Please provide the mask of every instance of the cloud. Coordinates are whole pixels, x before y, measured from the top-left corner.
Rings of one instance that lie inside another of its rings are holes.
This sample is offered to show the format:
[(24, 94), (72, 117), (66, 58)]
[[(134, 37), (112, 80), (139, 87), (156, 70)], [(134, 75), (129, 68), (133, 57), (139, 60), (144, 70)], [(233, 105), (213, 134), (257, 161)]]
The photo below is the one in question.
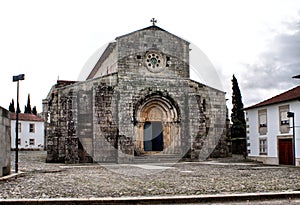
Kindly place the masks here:
[(278, 94), (298, 85), (300, 85), (300, 81), (296, 79), (292, 79), (293, 76), (300, 74), (300, 20), (290, 23), (285, 23), (288, 30), (284, 33), (277, 34), (269, 43), (267, 49), (259, 55), (257, 61), (252, 64), (245, 64), (246, 69), (241, 74), (240, 86), (241, 86), (244, 93), (245, 100), (249, 105), (254, 104)]

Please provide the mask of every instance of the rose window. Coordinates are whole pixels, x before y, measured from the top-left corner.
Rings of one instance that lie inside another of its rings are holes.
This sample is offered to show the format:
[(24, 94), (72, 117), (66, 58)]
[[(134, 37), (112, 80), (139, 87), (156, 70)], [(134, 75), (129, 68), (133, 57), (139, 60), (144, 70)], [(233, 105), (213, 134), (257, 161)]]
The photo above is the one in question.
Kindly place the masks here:
[(163, 56), (155, 52), (150, 52), (146, 54), (146, 58), (145, 62), (147, 66), (148, 69), (153, 72), (157, 72), (161, 71), (163, 67), (163, 63), (164, 61)]

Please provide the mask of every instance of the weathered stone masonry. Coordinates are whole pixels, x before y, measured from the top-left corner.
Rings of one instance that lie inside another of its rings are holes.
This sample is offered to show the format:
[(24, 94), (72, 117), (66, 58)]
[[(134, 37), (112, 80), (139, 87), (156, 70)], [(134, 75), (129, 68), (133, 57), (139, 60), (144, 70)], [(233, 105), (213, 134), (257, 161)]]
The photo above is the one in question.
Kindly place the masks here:
[(9, 175), (11, 171), (11, 162), (10, 158), (11, 142), (11, 124), (10, 120), (9, 111), (1, 107), (0, 108), (0, 177), (2, 176)]
[(192, 159), (205, 158), (213, 151), (220, 138), (224, 140), (218, 147), (218, 156), (231, 154), (227, 148), (223, 148), (226, 141), (225, 131), (226, 114), (225, 93), (189, 79), (189, 43), (171, 34), (156, 26), (153, 26), (116, 38), (116, 42), (109, 44), (107, 48), (90, 74), (86, 81), (79, 82), (65, 81), (59, 81), (52, 88), (47, 97), (43, 102), (45, 118), (48, 122), (47, 129), (47, 162), (77, 163), (82, 162), (132, 162), (136, 156), (147, 154), (151, 155), (155, 154), (164, 155), (184, 156)]

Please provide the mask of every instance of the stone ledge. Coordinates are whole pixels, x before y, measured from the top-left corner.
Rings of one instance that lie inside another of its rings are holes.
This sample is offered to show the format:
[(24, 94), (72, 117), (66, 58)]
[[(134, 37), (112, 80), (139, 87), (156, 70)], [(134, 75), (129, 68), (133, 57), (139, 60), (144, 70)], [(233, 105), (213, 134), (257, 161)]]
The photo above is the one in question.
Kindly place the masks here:
[(69, 205), (73, 204), (86, 205), (94, 204), (92, 205), (101, 204), (166, 204), (199, 203), (233, 202), (254, 201), (268, 200), (285, 199), (300, 199), (300, 191), (295, 191), (293, 192), (280, 192), (258, 193), (229, 194), (207, 195), (201, 195), (179, 196), (170, 196), (132, 197), (124, 197), (114, 198), (110, 197), (106, 198), (65, 198), (25, 199), (0, 199), (0, 204), (7, 205), (37, 205), (60, 204)]
[[(22, 176), (26, 173), (22, 172), (17, 172), (19, 173), (14, 173), (1, 177), (0, 176), (0, 181), (4, 181), (8, 180), (12, 178), (16, 178), (17, 177)], [(0, 201), (1, 203), (1, 198)]]

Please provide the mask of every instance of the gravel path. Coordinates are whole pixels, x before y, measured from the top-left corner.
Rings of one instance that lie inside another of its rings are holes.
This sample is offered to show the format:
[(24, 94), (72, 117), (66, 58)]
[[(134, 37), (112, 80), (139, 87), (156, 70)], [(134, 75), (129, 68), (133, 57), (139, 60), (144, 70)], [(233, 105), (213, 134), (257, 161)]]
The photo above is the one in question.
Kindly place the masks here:
[[(81, 164), (77, 165), (51, 164), (44, 163), (46, 155), (45, 152), (36, 151), (26, 152), (24, 151), (19, 153), (19, 169), (25, 173), (21, 176), (7, 180), (0, 181), (0, 198), (38, 198), (85, 197), (111, 197), (134, 196), (171, 195), (187, 195), (237, 193), (253, 192), (286, 191), (300, 190), (300, 168), (296, 168), (287, 166), (265, 166), (259, 163), (248, 162), (236, 157), (232, 159), (216, 159), (204, 162), (187, 163), (167, 164), (145, 165), (126, 165), (106, 164), (105, 166), (97, 164)], [(12, 163), (15, 157), (12, 154)]]

